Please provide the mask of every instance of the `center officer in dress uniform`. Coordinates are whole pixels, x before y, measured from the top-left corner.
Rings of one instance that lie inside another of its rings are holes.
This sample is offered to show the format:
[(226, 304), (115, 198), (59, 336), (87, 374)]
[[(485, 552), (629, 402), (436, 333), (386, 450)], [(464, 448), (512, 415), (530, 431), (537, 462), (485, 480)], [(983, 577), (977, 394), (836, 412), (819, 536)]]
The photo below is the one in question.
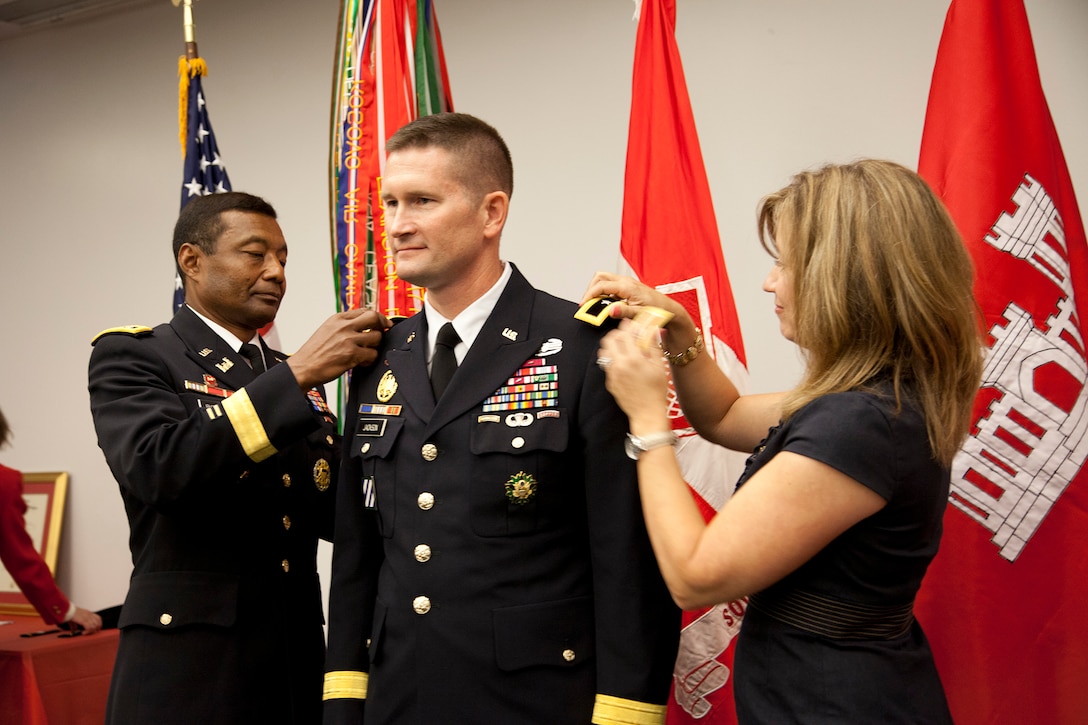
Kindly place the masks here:
[[(623, 451), (628, 422), (607, 392), (595, 359), (600, 330), (573, 318), (578, 306), (534, 289), (513, 265), (500, 260), (499, 245), (512, 189), (512, 165), (507, 147), (493, 127), (467, 114), (436, 114), (411, 122), (390, 138), (382, 186), (386, 230), (399, 277), (426, 288), (425, 310), (391, 328), (374, 367), (354, 371), (345, 423), (344, 459), (338, 495), (325, 686), (325, 723), (502, 725), (663, 722), (678, 637), (679, 614), (663, 585), (642, 522), (634, 465)], [(459, 364), (444, 391), (432, 391), (443, 344), (451, 344)]]
[[(354, 311), (332, 316), (289, 358), (267, 347), (256, 331), (274, 319), (284, 293), (287, 246), (272, 207), (260, 198), (237, 192), (195, 198), (183, 209), (174, 230), (174, 250), (187, 301), (169, 324), (108, 330), (96, 338), (88, 372), (91, 407), (99, 444), (119, 485), (129, 521), (134, 570), (119, 622), (121, 634), (108, 703), (107, 723), (196, 724), (319, 723), (324, 648), (322, 605), (316, 566), (317, 537), (330, 538), (339, 447), (336, 423), (318, 386), (356, 365), (371, 363), (386, 320), (372, 312)], [(252, 361), (241, 353), (243, 343), (256, 345)]]

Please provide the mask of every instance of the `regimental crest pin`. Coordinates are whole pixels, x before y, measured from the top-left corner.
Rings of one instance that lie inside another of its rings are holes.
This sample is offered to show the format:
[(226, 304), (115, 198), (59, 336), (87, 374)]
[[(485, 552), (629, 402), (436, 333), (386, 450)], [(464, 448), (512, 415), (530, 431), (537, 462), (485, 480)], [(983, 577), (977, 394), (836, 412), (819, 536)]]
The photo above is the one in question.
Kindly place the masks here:
[(329, 462), (323, 458), (319, 458), (315, 464), (313, 470), (313, 476), (314, 482), (318, 490), (324, 492), (329, 488), (331, 479)]
[(538, 487), (538, 482), (532, 475), (523, 471), (519, 472), (511, 476), (505, 484), (505, 495), (510, 502), (517, 505), (522, 505), (526, 504), (536, 496)]
[(388, 402), (395, 394), (398, 388), (398, 384), (391, 370), (387, 370), (380, 379), (377, 386), (376, 394), (379, 401), (383, 403)]

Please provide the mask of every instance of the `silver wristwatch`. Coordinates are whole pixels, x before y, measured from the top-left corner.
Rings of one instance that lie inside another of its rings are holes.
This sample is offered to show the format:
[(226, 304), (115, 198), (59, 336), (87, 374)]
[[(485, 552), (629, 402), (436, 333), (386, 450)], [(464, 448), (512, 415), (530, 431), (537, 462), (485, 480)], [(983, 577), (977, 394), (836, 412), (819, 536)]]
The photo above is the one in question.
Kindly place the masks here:
[(670, 431), (654, 433), (641, 437), (628, 433), (625, 443), (625, 451), (628, 457), (635, 461), (639, 460), (642, 453), (646, 451), (661, 447), (675, 445), (677, 438), (674, 432)]

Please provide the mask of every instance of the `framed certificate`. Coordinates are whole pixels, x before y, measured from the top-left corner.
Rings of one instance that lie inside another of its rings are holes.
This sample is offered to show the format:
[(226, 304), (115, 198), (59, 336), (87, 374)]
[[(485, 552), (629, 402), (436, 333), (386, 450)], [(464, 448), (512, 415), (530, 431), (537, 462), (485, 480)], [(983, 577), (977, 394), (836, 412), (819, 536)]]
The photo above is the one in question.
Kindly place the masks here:
[[(55, 574), (68, 480), (67, 472), (23, 473), (23, 498), (27, 505), (25, 517), (25, 527), (33, 542), (36, 550), (41, 554), (51, 572)], [(22, 593), (19, 587), (4, 567), (0, 564), (0, 613), (33, 615), (37, 612)]]

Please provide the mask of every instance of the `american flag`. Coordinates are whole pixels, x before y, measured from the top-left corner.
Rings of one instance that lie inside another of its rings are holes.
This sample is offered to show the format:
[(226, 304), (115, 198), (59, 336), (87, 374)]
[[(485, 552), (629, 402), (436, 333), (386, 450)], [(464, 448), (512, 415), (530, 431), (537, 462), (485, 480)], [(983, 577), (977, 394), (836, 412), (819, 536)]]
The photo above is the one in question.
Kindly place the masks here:
[[(201, 78), (208, 71), (205, 63), (201, 58), (188, 59), (183, 56), (179, 61), (182, 94), (187, 93), (187, 106), (186, 121), (181, 130), (184, 153), (183, 181), (181, 188), (180, 208), (184, 208), (189, 200), (197, 196), (231, 191), (231, 184), (224, 164), (221, 159), (207, 110)], [(184, 292), (180, 277), (176, 275), (173, 308), (175, 312), (184, 302)]]

